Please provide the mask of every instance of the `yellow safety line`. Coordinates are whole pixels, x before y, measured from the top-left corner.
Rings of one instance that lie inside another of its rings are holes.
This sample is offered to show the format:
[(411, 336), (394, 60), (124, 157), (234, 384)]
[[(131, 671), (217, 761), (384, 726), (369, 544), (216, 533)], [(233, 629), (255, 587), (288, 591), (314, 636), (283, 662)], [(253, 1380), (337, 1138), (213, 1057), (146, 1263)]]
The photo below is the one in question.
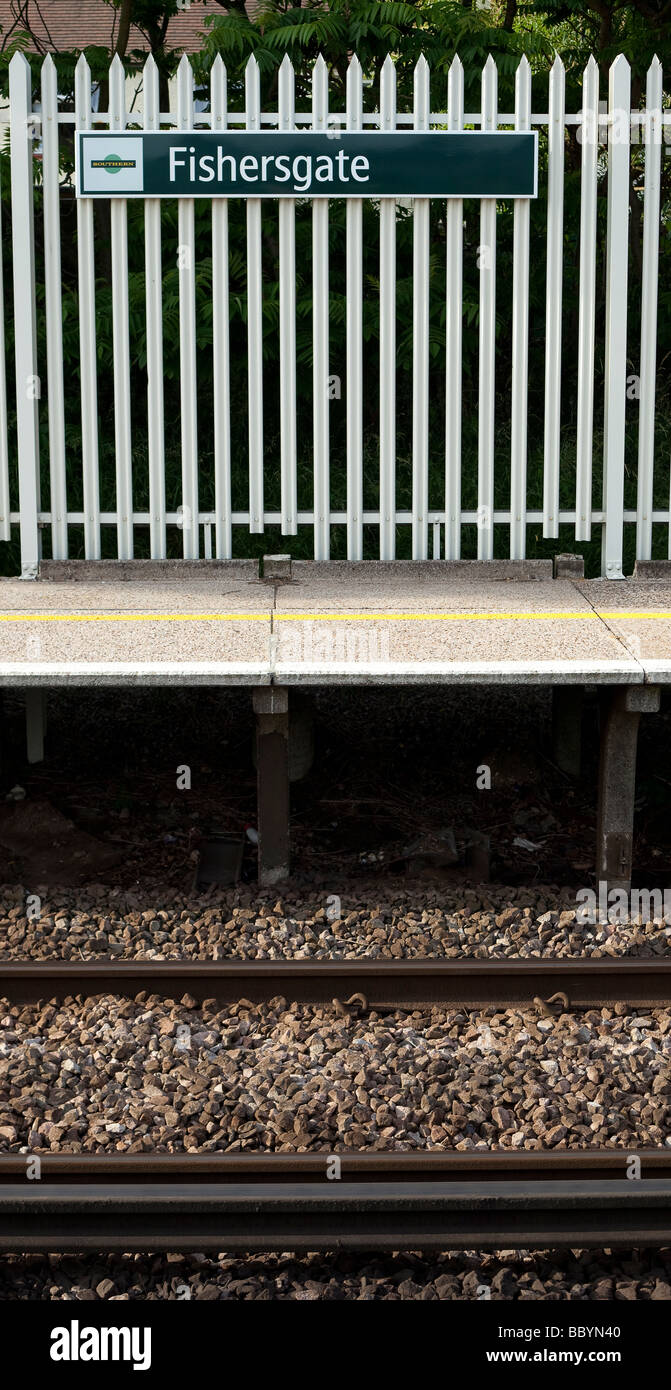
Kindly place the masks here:
[(634, 611), (616, 610), (612, 612), (608, 611), (599, 611), (598, 616), (609, 619), (625, 619), (629, 620), (636, 619), (671, 619), (671, 612), (662, 610), (644, 611), (638, 612)]
[(0, 614), (0, 622), (61, 622), (65, 623), (86, 622), (183, 622), (204, 621), (213, 622), (270, 621), (318, 621), (341, 622), (364, 621), (441, 621), (464, 622), (505, 621), (561, 621), (602, 619), (627, 620), (671, 621), (671, 611), (581, 610), (577, 611), (523, 612), (428, 612), (422, 613), (406, 612), (272, 613), (114, 613), (108, 614), (86, 613), (22, 613)]
[(520, 612), (510, 611), (477, 613), (469, 612), (427, 612), (423, 613), (401, 612), (279, 613), (273, 613), (273, 621), (304, 621), (308, 620), (351, 621), (355, 620), (438, 621), (496, 621), (500, 620), (547, 621), (581, 620), (598, 618), (603, 619), (658, 619), (671, 620), (671, 611), (610, 612), (590, 610)]
[(22, 622), (26, 621), (47, 622), (103, 622), (176, 621), (269, 621), (271, 614), (249, 613), (217, 614), (207, 613), (130, 613), (108, 614), (45, 614), (39, 613), (19, 614), (0, 614), (0, 622)]

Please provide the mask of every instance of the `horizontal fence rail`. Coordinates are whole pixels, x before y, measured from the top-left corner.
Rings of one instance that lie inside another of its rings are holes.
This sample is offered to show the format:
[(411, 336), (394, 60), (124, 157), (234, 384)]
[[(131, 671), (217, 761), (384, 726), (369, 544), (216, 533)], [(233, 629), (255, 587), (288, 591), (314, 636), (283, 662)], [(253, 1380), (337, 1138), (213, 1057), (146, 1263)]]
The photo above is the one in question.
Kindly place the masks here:
[[(17, 53), (10, 64), (11, 244), (5, 210), (0, 272), (0, 541), (19, 528), (21, 573), (35, 577), (44, 546), (51, 556), (228, 558), (250, 552), (244, 535), (312, 533), (309, 549), (316, 559), (378, 557), (526, 557), (529, 529), (561, 549), (601, 531), (603, 576), (622, 578), (625, 528), (635, 527), (635, 558), (650, 559), (656, 527), (666, 528), (665, 551), (671, 558), (671, 507), (668, 466), (655, 442), (662, 152), (671, 132), (659, 61), (649, 67), (644, 110), (631, 110), (629, 66), (622, 55), (611, 65), (607, 103), (600, 95), (598, 66), (592, 58), (584, 71), (581, 112), (566, 111), (565, 71), (558, 57), (549, 75), (548, 110), (534, 113), (531, 66), (523, 56), (514, 81), (514, 111), (499, 110), (499, 73), (491, 56), (482, 73), (480, 110), (465, 110), (463, 64), (455, 57), (449, 70), (446, 111), (432, 110), (432, 75), (424, 57), (416, 65), (410, 110), (400, 110), (393, 59), (383, 65), (376, 111), (364, 111), (364, 75), (356, 55), (347, 70), (345, 110), (331, 110), (329, 72), (322, 57), (315, 63), (308, 109), (297, 111), (295, 73), (287, 56), (279, 69), (277, 112), (262, 111), (260, 70), (253, 56), (233, 97), (221, 57), (211, 66), (208, 102), (202, 102), (186, 55), (178, 66), (175, 111), (160, 112), (158, 71), (151, 56), (144, 66), (140, 110), (128, 111), (124, 68), (116, 56), (109, 70), (109, 110), (97, 112), (87, 60), (77, 62), (74, 112), (59, 109), (57, 65), (47, 56), (37, 92), (26, 57)], [(140, 213), (126, 198), (74, 200), (72, 131), (321, 131), (335, 137), (344, 131), (540, 130), (539, 191), (544, 225), (530, 200), (347, 197), (344, 204), (309, 198), (265, 199), (143, 199)], [(632, 148), (636, 148), (642, 239), (634, 357), (628, 296)], [(567, 217), (567, 131), (579, 139), (577, 216)], [(575, 402), (563, 401), (562, 361), (577, 361)], [(502, 343), (497, 309), (512, 296), (511, 341)], [(639, 426), (635, 465), (626, 469), (627, 421)], [(9, 284), (13, 285), (13, 363), (5, 352)], [(474, 334), (475, 377), (467, 380), (464, 355), (467, 332)], [(530, 419), (530, 380), (540, 374), (540, 416)], [(77, 372), (64, 370), (64, 349), (76, 334)], [(568, 271), (577, 284), (577, 312), (565, 310)], [(543, 265), (543, 295), (530, 296), (531, 274)], [(531, 343), (541, 314), (543, 359)], [(496, 277), (505, 245), (511, 273)], [(66, 282), (76, 288), (76, 310), (65, 297)]]

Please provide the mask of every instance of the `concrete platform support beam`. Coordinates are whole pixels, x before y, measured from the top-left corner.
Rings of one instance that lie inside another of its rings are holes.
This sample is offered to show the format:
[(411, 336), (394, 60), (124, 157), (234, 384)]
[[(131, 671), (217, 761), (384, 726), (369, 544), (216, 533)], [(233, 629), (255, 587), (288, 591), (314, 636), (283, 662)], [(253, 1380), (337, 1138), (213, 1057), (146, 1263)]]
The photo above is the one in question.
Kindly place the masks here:
[(579, 685), (555, 686), (552, 691), (552, 745), (554, 761), (561, 770), (570, 776), (576, 778), (580, 776), (582, 720), (584, 693), (583, 687)]
[(630, 686), (618, 688), (606, 697), (602, 716), (598, 803), (596, 872), (597, 884), (606, 881), (609, 890), (620, 888), (629, 891), (631, 879), (637, 742), (640, 713), (656, 713), (660, 706), (660, 688), (656, 686)]
[(286, 878), (289, 873), (290, 802), (289, 789), (289, 702), (287, 689), (272, 687), (257, 687), (253, 693), (253, 705), (256, 717), (258, 832), (258, 878), (261, 885), (272, 885)]
[(30, 765), (44, 761), (44, 744), (46, 733), (47, 707), (47, 695), (46, 690), (40, 688), (26, 689), (26, 724), (27, 760)]

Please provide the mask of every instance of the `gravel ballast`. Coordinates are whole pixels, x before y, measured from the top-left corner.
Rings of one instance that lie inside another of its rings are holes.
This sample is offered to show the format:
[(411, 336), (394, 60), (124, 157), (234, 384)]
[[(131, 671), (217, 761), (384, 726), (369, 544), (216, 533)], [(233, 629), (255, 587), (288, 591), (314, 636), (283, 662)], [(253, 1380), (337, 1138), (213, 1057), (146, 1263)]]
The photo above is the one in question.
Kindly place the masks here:
[(42, 1005), (12, 1006), (0, 1000), (0, 1143), (3, 1151), (146, 1151), (395, 1149), (544, 1149), (560, 1147), (671, 1145), (671, 1009), (630, 1011), (625, 1004), (547, 1019), (523, 1010), (448, 1011), (436, 1009), (380, 1016), (373, 1010), (356, 1019), (340, 1009), (289, 1004), (280, 997), (268, 1005), (198, 1006), (187, 995), (179, 1004), (140, 994), (134, 1001), (107, 995)]
[(521, 1252), (453, 1253), (427, 1259), (410, 1252), (384, 1258), (373, 1255), (313, 1255), (297, 1259), (282, 1255), (211, 1259), (203, 1256), (111, 1256), (105, 1259), (61, 1255), (7, 1258), (0, 1261), (0, 1301), (18, 1299), (37, 1301), (225, 1300), (230, 1301), (380, 1301), (384, 1300), (529, 1301), (662, 1301), (671, 1299), (671, 1250), (639, 1251), (629, 1256), (600, 1251), (574, 1252)]
[(167, 892), (162, 896), (141, 894), (94, 884), (76, 891), (31, 889), (39, 899), (39, 909), (22, 886), (0, 887), (0, 959), (97, 959), (106, 955), (129, 959), (372, 959), (540, 956), (642, 957), (668, 954), (671, 949), (671, 927), (662, 921), (584, 924), (576, 920), (576, 892), (551, 886), (519, 889), (493, 885), (477, 888), (416, 885), (399, 889), (378, 884), (368, 888), (340, 886), (340, 894), (315, 893), (277, 898), (241, 888), (198, 898)]

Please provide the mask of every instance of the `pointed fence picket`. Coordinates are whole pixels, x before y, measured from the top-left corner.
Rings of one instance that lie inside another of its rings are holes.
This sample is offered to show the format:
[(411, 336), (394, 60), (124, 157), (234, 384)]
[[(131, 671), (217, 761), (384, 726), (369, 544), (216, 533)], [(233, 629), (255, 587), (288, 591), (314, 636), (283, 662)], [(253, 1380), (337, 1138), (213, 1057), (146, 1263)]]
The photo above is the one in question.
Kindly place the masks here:
[[(36, 575), (46, 530), (53, 557), (67, 558), (74, 527), (82, 528), (85, 556), (98, 559), (111, 530), (119, 559), (133, 556), (142, 530), (154, 559), (174, 553), (176, 532), (186, 559), (210, 555), (212, 531), (220, 559), (244, 552), (240, 534), (278, 526), (286, 537), (311, 527), (315, 558), (327, 561), (335, 528), (345, 528), (347, 558), (363, 558), (365, 528), (376, 528), (378, 557), (394, 560), (404, 527), (412, 533), (405, 552), (422, 561), (431, 553), (460, 558), (465, 527), (476, 525), (478, 557), (492, 558), (497, 531), (508, 527), (511, 558), (524, 558), (531, 524), (552, 540), (568, 525), (579, 543), (601, 526), (604, 576), (621, 575), (625, 526), (635, 524), (637, 558), (650, 558), (655, 527), (665, 526), (671, 555), (671, 500), (661, 507), (655, 431), (662, 144), (671, 138), (671, 112), (664, 105), (662, 69), (656, 58), (649, 69), (644, 112), (630, 110), (630, 70), (623, 55), (611, 67), (607, 113), (600, 112), (599, 69), (592, 58), (584, 73), (581, 112), (566, 112), (564, 68), (557, 58), (550, 73), (548, 111), (532, 112), (530, 64), (523, 56), (515, 78), (515, 112), (498, 111), (496, 63), (489, 57), (483, 72), (481, 110), (464, 110), (464, 71), (457, 57), (449, 67), (447, 111), (431, 111), (431, 72), (423, 57), (416, 66), (412, 111), (398, 109), (394, 61), (383, 63), (378, 110), (364, 110), (364, 74), (355, 54), (347, 74), (345, 111), (331, 109), (327, 64), (314, 64), (310, 110), (296, 110), (293, 68), (287, 56), (279, 67), (278, 112), (261, 111), (261, 74), (254, 56), (247, 63), (243, 111), (229, 109), (225, 64), (217, 57), (211, 72), (209, 109), (195, 113), (193, 71), (186, 56), (179, 64), (174, 114), (159, 110), (158, 70), (150, 57), (143, 72), (141, 116), (128, 112), (123, 67), (117, 58), (110, 67), (108, 112), (93, 109), (90, 71), (83, 55), (76, 66), (74, 113), (59, 109), (56, 64), (45, 58), (37, 104), (26, 58), (17, 53), (10, 63), (11, 225), (15, 368), (5, 362), (5, 289), (0, 258), (0, 541), (19, 525), (22, 574)], [(511, 374), (508, 387), (497, 370), (497, 228), (501, 205), (490, 198), (473, 207), (479, 220), (476, 273), (478, 286), (477, 485), (475, 509), (464, 508), (462, 343), (465, 256), (474, 254), (461, 198), (442, 202), (445, 282), (432, 283), (433, 207), (428, 198), (412, 200), (411, 509), (398, 505), (397, 448), (399, 397), (397, 270), (398, 200), (386, 196), (375, 204), (380, 282), (363, 281), (363, 198), (345, 200), (344, 362), (330, 361), (334, 288), (329, 265), (329, 202), (313, 199), (311, 264), (296, 266), (297, 200), (246, 199), (247, 458), (232, 449), (228, 202), (213, 199), (211, 219), (214, 510), (205, 509), (199, 422), (205, 398), (199, 388), (196, 322), (199, 247), (193, 198), (178, 198), (178, 334), (181, 494), (166, 501), (164, 276), (170, 270), (160, 200), (144, 199), (147, 457), (136, 450), (131, 366), (136, 328), (129, 315), (128, 211), (123, 198), (111, 202), (111, 362), (102, 362), (96, 335), (96, 296), (100, 291), (93, 201), (76, 202), (79, 372), (64, 381), (62, 299), (62, 168), (59, 136), (65, 127), (118, 131), (139, 123), (146, 130), (323, 130), (539, 129), (547, 133), (547, 160), (540, 165), (548, 196), (544, 245), (531, 244), (531, 201), (517, 200), (513, 213)], [(530, 268), (533, 255), (545, 268), (543, 474), (541, 511), (529, 506), (527, 489)], [(627, 399), (627, 276), (629, 253), (630, 141), (643, 141), (642, 200), (643, 233), (639, 391)], [(562, 298), (567, 252), (564, 229), (565, 149), (570, 129), (580, 140), (579, 300), (575, 329)], [(297, 277), (311, 291), (312, 430), (306, 439), (297, 417)], [(111, 480), (102, 478), (98, 382), (111, 372), (114, 404), (114, 510), (100, 510)], [(595, 361), (605, 361), (603, 494), (593, 497)], [(342, 400), (345, 447), (345, 510), (331, 505), (335, 468), (330, 423), (333, 399)], [(625, 424), (638, 411), (637, 509), (625, 509)], [(578, 360), (577, 422), (573, 433), (562, 424), (562, 353)], [(278, 247), (279, 297), (276, 327), (264, 321), (264, 247)], [(430, 311), (436, 293), (444, 294), (445, 345), (442, 360), (431, 356)], [(440, 442), (432, 431), (432, 383), (444, 370), (445, 430)], [(40, 144), (44, 245), (35, 261), (36, 142)], [(367, 365), (363, 325), (373, 318), (379, 343), (377, 384)], [(263, 334), (277, 332), (278, 380), (266, 379)], [(233, 473), (243, 462), (247, 478), (248, 506), (233, 511)], [(312, 501), (299, 510), (299, 460), (311, 459)], [(44, 301), (46, 380), (39, 376), (37, 305)], [(70, 440), (66, 425), (71, 392), (78, 392), (82, 431)], [(509, 389), (510, 449), (499, 438), (499, 402)], [(607, 191), (607, 243), (599, 245), (597, 210), (600, 184)], [(606, 284), (606, 326), (595, 324), (597, 269)], [(40, 447), (48, 447), (48, 500), (40, 497)], [(265, 416), (278, 405), (279, 457)], [(279, 469), (279, 511), (266, 505)], [(509, 502), (500, 507), (499, 470), (507, 479)], [(7, 400), (8, 381), (16, 396), (16, 427)], [(149, 508), (135, 509), (140, 483)], [(376, 447), (378, 467), (364, 467)], [(16, 456), (18, 490), (10, 484)]]

